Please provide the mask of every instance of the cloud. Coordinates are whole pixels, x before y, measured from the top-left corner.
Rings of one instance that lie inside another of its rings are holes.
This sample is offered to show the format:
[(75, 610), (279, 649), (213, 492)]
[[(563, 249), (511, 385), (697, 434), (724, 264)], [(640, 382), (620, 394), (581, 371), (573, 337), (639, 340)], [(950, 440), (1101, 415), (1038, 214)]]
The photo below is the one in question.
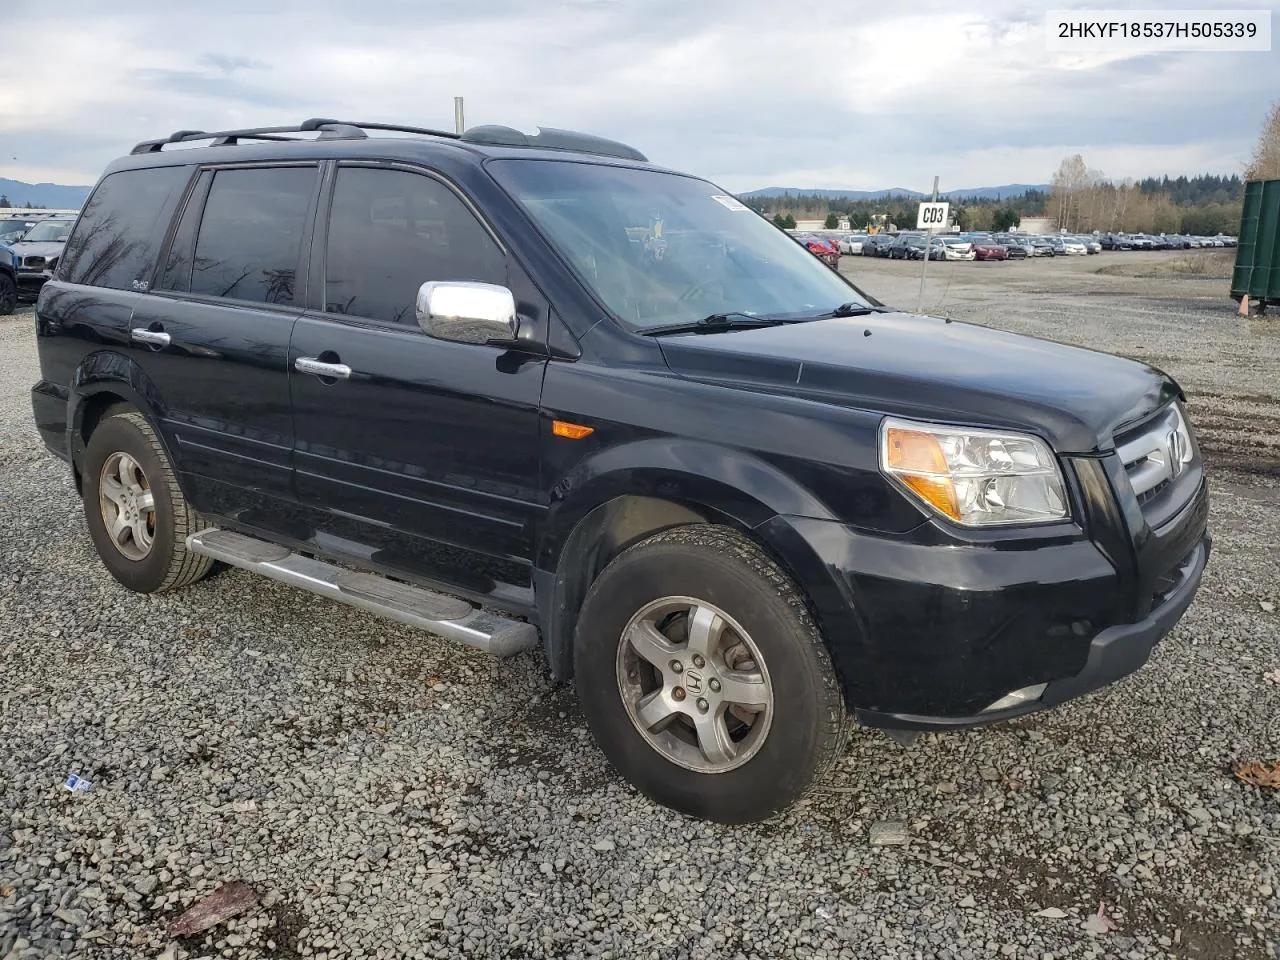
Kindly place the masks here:
[(1249, 151), (1280, 76), (1280, 48), (1270, 53), (1074, 54), (1046, 50), (1044, 7), (1024, 0), (985, 0), (963, 10), (960, 0), (917, 0), (911, 4), (778, 4), (769, 0), (545, 0), (537, 5), (517, 0), (379, 0), (375, 16), (338, 0), (222, 0), (215, 15), (194, 0), (96, 2), (68, 0), (24, 13), (24, 44), (0, 63), (0, 177), (85, 183), (136, 142), (180, 129), (271, 125), (321, 115), (452, 128), (452, 96), (465, 95), (468, 122), (576, 128), (632, 142), (657, 162), (705, 175), (736, 191), (772, 184), (859, 188), (928, 186), (935, 172), (950, 186), (1045, 181), (1064, 155), (1077, 152), (1112, 176), (1236, 171)]

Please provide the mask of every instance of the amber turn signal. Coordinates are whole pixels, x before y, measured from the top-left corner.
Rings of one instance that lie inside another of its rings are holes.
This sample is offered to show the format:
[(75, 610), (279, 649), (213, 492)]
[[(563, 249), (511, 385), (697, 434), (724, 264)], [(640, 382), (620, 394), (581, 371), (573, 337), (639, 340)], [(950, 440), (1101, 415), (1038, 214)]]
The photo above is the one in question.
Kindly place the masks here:
[(928, 433), (895, 427), (887, 430), (886, 440), (887, 466), (902, 482), (941, 513), (954, 520), (961, 519), (959, 504), (946, 457), (936, 438)]
[(553, 420), (553, 435), (560, 437), (575, 440), (583, 439), (594, 432), (594, 428), (561, 420)]

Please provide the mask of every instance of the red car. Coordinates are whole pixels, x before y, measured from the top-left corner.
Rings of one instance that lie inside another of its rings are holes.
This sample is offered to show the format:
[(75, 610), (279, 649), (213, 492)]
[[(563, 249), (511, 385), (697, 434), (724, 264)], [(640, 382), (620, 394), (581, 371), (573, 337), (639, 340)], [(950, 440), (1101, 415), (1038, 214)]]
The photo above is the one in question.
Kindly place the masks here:
[(829, 239), (812, 234), (791, 234), (795, 240), (833, 269), (838, 269), (841, 254), (839, 248), (837, 240), (833, 238)]
[(975, 254), (975, 260), (981, 261), (986, 260), (1005, 260), (1009, 257), (1006, 247), (989, 238), (971, 239), (972, 248)]

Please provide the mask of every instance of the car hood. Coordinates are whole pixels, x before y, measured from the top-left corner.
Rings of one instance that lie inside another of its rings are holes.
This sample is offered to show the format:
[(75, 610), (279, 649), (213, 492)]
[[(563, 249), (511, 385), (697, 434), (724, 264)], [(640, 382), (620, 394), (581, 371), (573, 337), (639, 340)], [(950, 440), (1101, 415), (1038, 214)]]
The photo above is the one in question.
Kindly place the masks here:
[(47, 257), (60, 254), (65, 246), (63, 242), (48, 241), (50, 242), (18, 242), (10, 245), (13, 251), (22, 257), (31, 256), (43, 256)]
[(1042, 435), (1061, 453), (1089, 453), (1113, 448), (1113, 433), (1181, 394), (1176, 382), (1157, 369), (1125, 358), (966, 323), (900, 313), (882, 313), (704, 335), (671, 336), (659, 340), (668, 365), (675, 374), (689, 378), (793, 395), (889, 414), (977, 426), (1013, 428)]

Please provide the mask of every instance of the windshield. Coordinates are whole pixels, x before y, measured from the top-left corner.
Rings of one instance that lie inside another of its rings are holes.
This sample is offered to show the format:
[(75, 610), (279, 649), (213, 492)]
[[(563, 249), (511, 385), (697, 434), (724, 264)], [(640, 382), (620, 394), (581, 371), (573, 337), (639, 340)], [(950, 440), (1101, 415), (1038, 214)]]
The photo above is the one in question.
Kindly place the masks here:
[(73, 222), (69, 220), (56, 221), (52, 220), (46, 220), (35, 224), (22, 238), (24, 242), (65, 242), (71, 229)]
[(723, 191), (703, 180), (657, 171), (566, 161), (498, 160), (487, 167), (529, 213), (542, 231), (615, 316), (639, 328), (694, 322), (710, 315), (740, 314), (773, 318), (797, 318), (828, 313), (844, 303), (870, 304), (854, 288), (793, 239)]

